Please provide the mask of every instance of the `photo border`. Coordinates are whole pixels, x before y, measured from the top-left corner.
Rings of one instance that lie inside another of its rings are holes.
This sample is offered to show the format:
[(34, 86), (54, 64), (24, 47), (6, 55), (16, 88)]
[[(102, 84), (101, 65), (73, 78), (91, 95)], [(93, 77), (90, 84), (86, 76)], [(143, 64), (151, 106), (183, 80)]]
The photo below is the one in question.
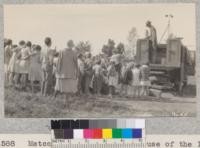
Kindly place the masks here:
[[(196, 49), (196, 79), (197, 89), (200, 90), (199, 83), (200, 85), (200, 68), (197, 66), (200, 61), (200, 20), (199, 21), (200, 15), (200, 1), (196, 0), (14, 0), (16, 1), (8, 0), (0, 1), (0, 48), (3, 49), (4, 26), (3, 23), (4, 17), (3, 10), (3, 4), (155, 4), (159, 3), (160, 4), (164, 3), (165, 4), (172, 3), (176, 4), (177, 3), (195, 3), (196, 7)], [(50, 118), (4, 118), (4, 64), (3, 66), (4, 60), (4, 51), (0, 49), (0, 109), (0, 133), (19, 133), (17, 134), (24, 133), (49, 133), (50, 123)], [(199, 93), (198, 91), (196, 96), (197, 100), (197, 117), (150, 117), (146, 118), (146, 134), (200, 134), (200, 108)]]

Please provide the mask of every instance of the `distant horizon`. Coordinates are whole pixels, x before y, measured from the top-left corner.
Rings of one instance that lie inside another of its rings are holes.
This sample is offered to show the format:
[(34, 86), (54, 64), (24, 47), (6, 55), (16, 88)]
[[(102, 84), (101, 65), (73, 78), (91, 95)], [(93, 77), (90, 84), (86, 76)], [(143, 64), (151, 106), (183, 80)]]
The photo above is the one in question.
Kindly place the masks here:
[(52, 48), (56, 46), (58, 50), (65, 48), (68, 40), (70, 39), (74, 40), (75, 44), (81, 41), (89, 41), (92, 47), (91, 48), (93, 54), (97, 54), (101, 52), (102, 46), (107, 43), (108, 38), (115, 40), (116, 45), (121, 42), (126, 45), (128, 44), (127, 38), (130, 30), (134, 27), (137, 29), (138, 37), (142, 39), (145, 35), (146, 28), (145, 24), (147, 20), (151, 20), (153, 25), (157, 28), (158, 43), (167, 25), (167, 20), (164, 16), (169, 13), (174, 15), (174, 17), (171, 21), (171, 29), (173, 34), (177, 37), (183, 37), (183, 44), (187, 46), (191, 50), (196, 50), (195, 5), (193, 4), (120, 4), (104, 4), (100, 5), (94, 4), (67, 4), (65, 5), (4, 5), (4, 34), (5, 38), (11, 38), (15, 44), (22, 40), (29, 40), (35, 44), (43, 45), (44, 38), (48, 36), (52, 38), (53, 43)]

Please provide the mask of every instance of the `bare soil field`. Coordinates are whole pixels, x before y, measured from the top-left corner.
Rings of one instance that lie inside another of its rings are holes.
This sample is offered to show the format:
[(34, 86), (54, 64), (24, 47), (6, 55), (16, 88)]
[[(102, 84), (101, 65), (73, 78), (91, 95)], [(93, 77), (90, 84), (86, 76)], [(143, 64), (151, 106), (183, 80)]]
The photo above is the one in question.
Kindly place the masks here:
[[(72, 117), (81, 118), (86, 118), (90, 117), (99, 118), (106, 118), (129, 117), (149, 117), (172, 116), (196, 116), (196, 97), (195, 99), (196, 91), (196, 87), (190, 82), (184, 92), (184, 96), (177, 96), (172, 93), (167, 92), (162, 94), (161, 98), (152, 97), (134, 98), (128, 98), (116, 96), (111, 99), (107, 96), (101, 96), (97, 97), (93, 96), (87, 97), (89, 96), (75, 96), (71, 98), (68, 98), (68, 103), (69, 104), (65, 105), (65, 95), (60, 95), (56, 98), (51, 96), (47, 97), (43, 97), (38, 93), (34, 93), (19, 91), (12, 88), (5, 88), (5, 117), (12, 118), (74, 118)], [(194, 82), (191, 78), (191, 82), (195, 83)]]

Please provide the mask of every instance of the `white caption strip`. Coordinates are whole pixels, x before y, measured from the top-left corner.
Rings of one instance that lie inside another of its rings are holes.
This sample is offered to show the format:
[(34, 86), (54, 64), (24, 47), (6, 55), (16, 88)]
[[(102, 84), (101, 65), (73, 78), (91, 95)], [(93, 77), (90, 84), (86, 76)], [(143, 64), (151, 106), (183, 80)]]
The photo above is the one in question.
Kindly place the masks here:
[[(51, 148), (51, 135), (49, 134), (0, 134), (0, 148), (30, 148)], [(200, 148), (200, 135), (146, 135), (146, 139), (145, 146), (147, 148)], [(119, 147), (115, 145), (114, 147), (110, 143), (109, 148), (119, 148), (123, 147), (122, 145), (118, 145), (121, 147)], [(94, 147), (95, 146), (87, 147), (87, 145), (82, 146), (85, 148), (96, 148)], [(73, 148), (79, 148), (78, 145), (74, 145)], [(144, 145), (140, 146), (138, 144), (137, 148), (139, 148), (143, 146)], [(127, 147), (133, 148), (131, 144)], [(65, 146), (62, 146), (62, 148), (65, 148)], [(99, 148), (104, 148), (103, 146)]]

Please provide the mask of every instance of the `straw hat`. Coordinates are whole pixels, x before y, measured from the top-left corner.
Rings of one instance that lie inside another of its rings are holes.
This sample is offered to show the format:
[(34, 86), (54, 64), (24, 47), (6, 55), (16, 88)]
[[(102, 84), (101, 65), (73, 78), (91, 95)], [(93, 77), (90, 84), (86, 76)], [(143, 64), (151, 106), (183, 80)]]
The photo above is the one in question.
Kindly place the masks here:
[(147, 26), (151, 25), (151, 21), (148, 20), (146, 23)]

